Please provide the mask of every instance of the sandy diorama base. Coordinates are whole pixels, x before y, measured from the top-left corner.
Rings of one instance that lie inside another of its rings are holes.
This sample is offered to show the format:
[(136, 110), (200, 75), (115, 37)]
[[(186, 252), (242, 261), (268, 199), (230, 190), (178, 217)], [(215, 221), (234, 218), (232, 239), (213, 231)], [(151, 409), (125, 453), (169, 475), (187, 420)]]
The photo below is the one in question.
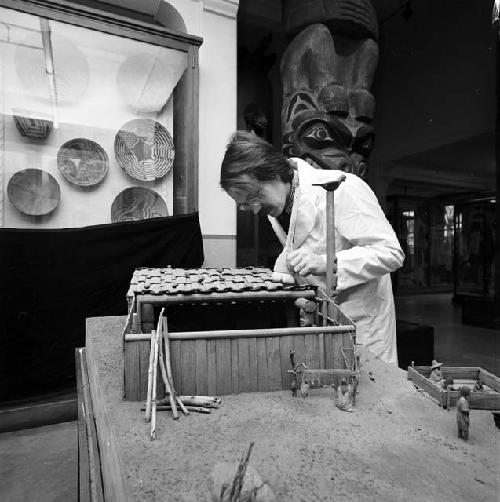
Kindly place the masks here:
[[(255, 442), (250, 463), (271, 487), (279, 501), (390, 501), (413, 500), (423, 501), (496, 500), (500, 493), (500, 458), (498, 444), (500, 432), (495, 426), (490, 412), (472, 410), (469, 442), (458, 439), (455, 409), (445, 410), (406, 381), (406, 372), (381, 362), (363, 351), (360, 383), (355, 409), (351, 414), (335, 408), (331, 389), (312, 390), (308, 398), (293, 398), (290, 392), (250, 393), (222, 397), (222, 407), (207, 415), (193, 414), (173, 420), (170, 412), (157, 412), (157, 439), (151, 442), (139, 403), (122, 401), (122, 355), (120, 335), (125, 317), (90, 318), (87, 322), (87, 356), (96, 369), (101, 393), (104, 398), (121, 460), (126, 492), (131, 500), (157, 500), (198, 501), (209, 500), (208, 479), (213, 466), (220, 462), (234, 462), (235, 466), (251, 442)], [(372, 373), (374, 382), (367, 376)]]

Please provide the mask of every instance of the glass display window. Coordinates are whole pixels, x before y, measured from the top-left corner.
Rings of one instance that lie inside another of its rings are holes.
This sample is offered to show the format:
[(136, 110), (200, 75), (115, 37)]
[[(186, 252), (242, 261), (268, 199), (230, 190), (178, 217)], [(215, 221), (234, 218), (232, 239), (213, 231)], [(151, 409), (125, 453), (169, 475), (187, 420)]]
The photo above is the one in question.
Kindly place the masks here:
[(496, 222), (495, 207), (497, 198), (492, 196), (474, 199), (455, 205), (455, 228), (455, 280), (454, 289), (455, 297), (472, 296), (487, 298), (493, 298), (494, 294), (495, 260)]
[(109, 14), (104, 11), (60, 2), (5, 1), (0, 1), (0, 183), (1, 187), (0, 226), (18, 228), (64, 228), (142, 219), (197, 211), (198, 205), (198, 48), (202, 39), (181, 33), (176, 33), (160, 26)]

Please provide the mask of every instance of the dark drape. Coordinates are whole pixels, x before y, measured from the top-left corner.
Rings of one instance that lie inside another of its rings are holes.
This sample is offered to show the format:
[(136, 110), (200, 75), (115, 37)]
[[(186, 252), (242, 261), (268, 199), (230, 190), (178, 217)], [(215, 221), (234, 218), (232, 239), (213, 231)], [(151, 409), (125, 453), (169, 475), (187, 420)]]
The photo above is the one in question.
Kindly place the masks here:
[(126, 296), (133, 270), (139, 267), (201, 267), (203, 260), (203, 247), (198, 214), (186, 215), (72, 229), (40, 230), (12, 229), (0, 229), (0, 400), (13, 399), (71, 387), (74, 381), (74, 348), (85, 344), (85, 318), (94, 316), (123, 315), (127, 313)]

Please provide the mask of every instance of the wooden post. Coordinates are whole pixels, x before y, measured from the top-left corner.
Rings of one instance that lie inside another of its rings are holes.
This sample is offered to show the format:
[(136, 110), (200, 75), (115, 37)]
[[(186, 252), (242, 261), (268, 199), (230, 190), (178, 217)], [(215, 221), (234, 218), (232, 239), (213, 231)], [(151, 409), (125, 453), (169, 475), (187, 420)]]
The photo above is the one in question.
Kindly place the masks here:
[[(320, 186), (326, 190), (326, 223), (327, 233), (326, 286), (327, 302), (326, 315), (330, 318), (338, 321), (338, 312), (333, 303), (333, 299), (337, 285), (336, 257), (335, 236), (334, 192), (345, 179), (345, 175), (342, 175), (337, 181), (316, 185)], [(334, 356), (340, 353), (343, 345), (343, 341), (342, 336), (334, 336), (333, 341)], [(324, 368), (325, 361), (324, 350), (324, 340), (322, 335), (320, 338), (320, 368)]]
[(334, 205), (334, 191), (327, 190), (326, 197), (327, 201), (326, 206), (327, 243), (327, 263), (326, 286), (327, 290), (326, 292), (329, 298), (333, 298), (332, 297), (337, 285), (337, 275), (334, 269), (336, 256), (335, 241), (335, 228)]
[[(493, 18), (493, 26), (497, 33), (496, 42), (496, 111), (495, 134), (496, 171), (496, 210), (495, 212), (497, 229), (500, 226), (500, 202), (497, 195), (500, 194), (500, 25), (498, 17)], [(493, 311), (496, 315), (493, 320), (493, 325), (500, 328), (500, 241), (497, 230), (497, 236), (496, 238), (494, 264), (495, 262), (494, 291), (493, 297), (494, 303), (494, 307)]]
[(155, 340), (156, 334), (153, 329), (150, 336), (151, 341), (148, 374), (147, 398), (145, 414), (145, 421), (150, 422), (151, 418), (152, 396), (152, 391), (154, 372), (154, 360)]

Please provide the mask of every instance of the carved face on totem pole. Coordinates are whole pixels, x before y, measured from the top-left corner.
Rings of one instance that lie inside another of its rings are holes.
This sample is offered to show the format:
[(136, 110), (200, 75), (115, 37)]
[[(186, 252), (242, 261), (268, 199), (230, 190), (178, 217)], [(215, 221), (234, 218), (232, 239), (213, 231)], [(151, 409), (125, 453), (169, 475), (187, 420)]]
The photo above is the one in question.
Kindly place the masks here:
[(316, 1), (290, 0), (284, 4), (285, 24), (287, 29), (292, 32), (300, 31), (287, 47), (281, 62), (281, 72), (283, 91), (282, 126), (283, 138), (283, 153), (289, 157), (300, 157), (319, 168), (328, 169), (338, 169), (365, 177), (367, 169), (367, 159), (373, 147), (374, 133), (372, 123), (376, 102), (370, 91), (378, 60), (377, 29), (375, 13), (369, 0), (320, 0)]

